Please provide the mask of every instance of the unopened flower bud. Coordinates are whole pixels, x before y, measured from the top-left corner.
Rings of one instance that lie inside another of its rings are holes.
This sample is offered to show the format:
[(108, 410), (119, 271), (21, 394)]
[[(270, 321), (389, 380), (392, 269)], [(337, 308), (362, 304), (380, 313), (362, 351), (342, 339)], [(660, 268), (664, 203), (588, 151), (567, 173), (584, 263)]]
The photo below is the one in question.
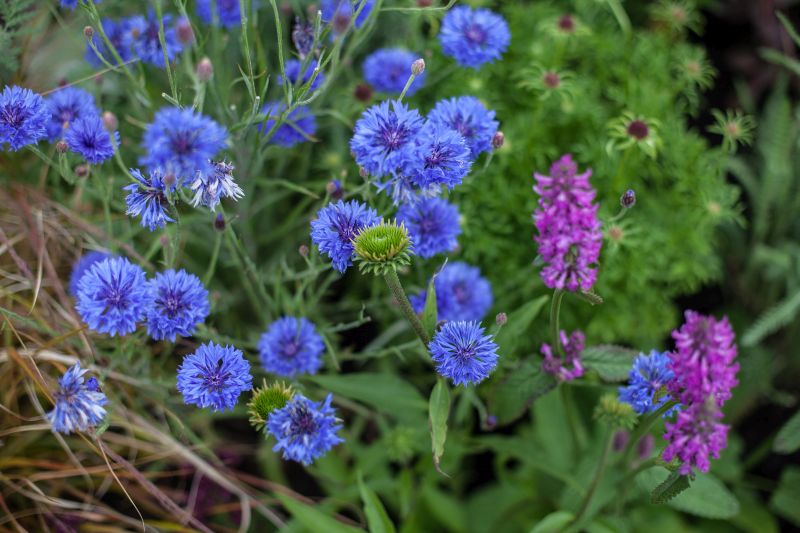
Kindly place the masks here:
[(110, 132), (116, 131), (118, 128), (118, 120), (115, 114), (109, 111), (105, 111), (102, 116), (102, 121), (105, 129)]
[(485, 425), (486, 429), (491, 430), (493, 430), (497, 425), (497, 417), (494, 415), (488, 415), (485, 420)]
[(161, 235), (161, 236), (159, 240), (162, 247), (167, 247), (170, 245), (170, 241), (168, 236), (166, 235)]
[(62, 140), (59, 140), (56, 145), (56, 149), (59, 154), (63, 154), (67, 152), (68, 148), (68, 146), (66, 142)]
[(207, 57), (203, 57), (198, 63), (196, 67), (196, 74), (199, 81), (203, 82), (207, 82), (211, 80), (213, 76), (214, 71), (213, 66), (211, 60)]
[(360, 177), (365, 178), (369, 177), (369, 172), (363, 167), (359, 167), (359, 173)]
[(497, 150), (503, 146), (505, 137), (502, 131), (497, 131), (494, 135), (492, 141), (492, 143), (493, 149)]
[(86, 177), (89, 173), (89, 166), (85, 164), (81, 164), (81, 165), (76, 166), (74, 170), (75, 174), (79, 177)]
[(543, 76), (542, 80), (546, 88), (553, 89), (558, 88), (561, 82), (560, 77), (557, 73), (552, 71), (547, 71)]
[(218, 213), (214, 221), (213, 226), (214, 224), (214, 229), (220, 232), (224, 231), (225, 229), (226, 224), (225, 219), (222, 213)]
[(615, 452), (619, 452), (623, 450), (627, 445), (629, 441), (630, 437), (629, 432), (624, 430), (620, 430), (615, 433), (613, 437), (612, 447)]
[(363, 83), (357, 85), (354, 90), (354, 97), (359, 101), (363, 102), (367, 102), (371, 100), (373, 93), (373, 89), (367, 84)]
[(333, 198), (338, 200), (342, 198), (343, 194), (343, 189), (339, 180), (332, 180), (331, 182), (327, 183), (326, 188), (326, 192)]
[(194, 35), (192, 27), (190, 21), (186, 18), (182, 17), (176, 24), (176, 31), (178, 39), (183, 45), (188, 45), (194, 41)]
[(629, 189), (622, 195), (620, 199), (620, 203), (622, 207), (628, 209), (634, 206), (636, 202), (636, 198), (635, 191), (631, 189)]
[(92, 38), (94, 34), (94, 30), (91, 25), (90, 27), (88, 25), (84, 27), (83, 32), (84, 36), (88, 39)]
[(417, 7), (424, 8), (431, 7), (433, 3), (432, 0), (417, 0)]
[(655, 440), (652, 434), (647, 434), (641, 438), (636, 447), (638, 459), (644, 460), (649, 458), (654, 448), (655, 444)]
[(507, 314), (505, 312), (501, 312), (496, 315), (496, 320), (495, 318), (496, 323), (498, 326), (502, 326), (506, 324), (508, 320)]
[(566, 33), (570, 33), (574, 31), (575, 27), (575, 23), (573, 17), (569, 14), (565, 14), (560, 18), (558, 22), (558, 26), (560, 30)]
[(167, 188), (171, 188), (175, 185), (177, 181), (176, 176), (172, 173), (171, 172), (166, 174), (163, 178), (163, 182), (164, 184)]
[(418, 76), (425, 71), (425, 62), (423, 58), (418, 58), (413, 62), (411, 67), (411, 71), (414, 76)]
[(310, 251), (309, 247), (305, 244), (302, 244), (298, 249), (298, 253), (304, 258), (308, 257)]

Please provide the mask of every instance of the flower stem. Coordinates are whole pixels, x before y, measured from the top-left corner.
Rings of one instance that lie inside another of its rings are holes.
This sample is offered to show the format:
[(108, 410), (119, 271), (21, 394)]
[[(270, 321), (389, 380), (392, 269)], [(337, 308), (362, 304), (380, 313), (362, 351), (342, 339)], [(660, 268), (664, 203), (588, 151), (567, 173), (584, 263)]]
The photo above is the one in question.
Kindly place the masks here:
[(613, 431), (607, 431), (606, 443), (592, 481), (573, 522), (575, 524), (579, 523), (589, 508), (590, 504), (602, 478), (607, 464), (609, 455), (612, 448), (613, 440)]
[(678, 403), (676, 400), (669, 400), (663, 404), (660, 408), (649, 415), (641, 421), (631, 435), (622, 457), (623, 461), (623, 465), (627, 465), (629, 461), (629, 457), (634, 448), (637, 443), (667, 411)]
[(416, 75), (412, 73), (408, 79), (408, 80), (405, 86), (398, 99), (399, 102), (402, 102), (403, 99), (411, 85), (416, 77)]
[(430, 341), (430, 338), (423, 325), (420, 319), (414, 311), (402, 286), (396, 271), (390, 270), (388, 273), (384, 274), (384, 278), (401, 310), (410, 323), (415, 332), (422, 342), (427, 347)]
[(561, 303), (565, 292), (561, 289), (555, 289), (551, 302), (550, 318), (551, 338), (554, 350), (559, 356), (563, 355), (563, 351), (560, 340), (560, 334), (559, 319)]

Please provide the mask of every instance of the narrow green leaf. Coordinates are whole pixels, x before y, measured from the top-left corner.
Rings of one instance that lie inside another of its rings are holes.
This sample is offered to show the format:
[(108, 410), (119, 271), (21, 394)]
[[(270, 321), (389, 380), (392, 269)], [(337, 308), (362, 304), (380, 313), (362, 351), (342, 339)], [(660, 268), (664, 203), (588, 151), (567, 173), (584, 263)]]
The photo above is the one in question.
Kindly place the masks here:
[(777, 331), (792, 322), (795, 318), (800, 310), (800, 291), (798, 291), (762, 314), (756, 321), (742, 336), (742, 345), (747, 346), (752, 346), (759, 343), (766, 336)]
[(800, 37), (792, 24), (786, 16), (780, 11), (776, 11), (775, 13), (777, 17), (788, 33), (796, 45), (800, 47)]
[(798, 410), (782, 427), (777, 434), (773, 444), (773, 450), (778, 453), (785, 454), (790, 454), (800, 449), (800, 410)]
[(560, 533), (569, 523), (573, 521), (574, 517), (572, 513), (565, 511), (556, 511), (543, 518), (529, 533)]
[(363, 532), (363, 530), (345, 524), (327, 515), (316, 506), (313, 506), (302, 503), (286, 495), (276, 492), (276, 496), (291, 515), (303, 526), (310, 531), (332, 533), (350, 533)]
[(434, 274), (431, 278), (427, 290), (425, 304), (422, 316), (422, 323), (425, 330), (428, 334), (430, 338), (433, 338), (438, 320), (438, 314), (435, 287), (434, 282), (437, 274)]
[(595, 370), (605, 382), (621, 382), (627, 380), (632, 366), (633, 360), (639, 352), (623, 347), (612, 345), (600, 345), (588, 347), (582, 352), (581, 357), (585, 368)]
[(440, 468), (440, 460), (444, 452), (444, 448), (447, 435), (447, 423), (450, 407), (450, 396), (449, 387), (443, 379), (439, 378), (431, 393), (429, 405), (429, 422), (432, 444), (433, 457), (434, 463), (438, 471), (443, 473)]
[(499, 347), (498, 352), (507, 355), (511, 355), (521, 342), (528, 338), (531, 325), (550, 298), (547, 294), (525, 304), (512, 312), (508, 313), (508, 321), (498, 333), (495, 340)]
[[(667, 502), (669, 506), (684, 512), (705, 518), (714, 519), (729, 519), (739, 514), (740, 506), (738, 500), (719, 479), (710, 474), (699, 473), (692, 482), (689, 488), (682, 491)], [(671, 473), (665, 468), (657, 466), (641, 472), (636, 478), (637, 484), (648, 492), (652, 492)]]
[(394, 525), (390, 519), (382, 503), (377, 495), (369, 486), (364, 483), (361, 472), (358, 472), (358, 480), (359, 490), (363, 504), (368, 526), (370, 533), (393, 533), (396, 531)]
[(506, 424), (515, 420), (523, 414), (535, 400), (555, 387), (556, 381), (552, 376), (541, 371), (541, 365), (539, 361), (524, 360), (516, 369), (511, 370), (503, 381), (497, 382), (490, 397), (489, 406), (491, 412), (497, 416), (499, 424)]
[(800, 528), (800, 507), (797, 502), (800, 502), (800, 468), (793, 466), (784, 470), (781, 476), (778, 488), (773, 494), (770, 503), (770, 507), (778, 514)]
[(690, 487), (688, 476), (679, 474), (677, 470), (670, 473), (668, 477), (661, 483), (656, 486), (651, 492), (651, 502), (655, 504), (663, 504), (668, 502), (682, 492)]

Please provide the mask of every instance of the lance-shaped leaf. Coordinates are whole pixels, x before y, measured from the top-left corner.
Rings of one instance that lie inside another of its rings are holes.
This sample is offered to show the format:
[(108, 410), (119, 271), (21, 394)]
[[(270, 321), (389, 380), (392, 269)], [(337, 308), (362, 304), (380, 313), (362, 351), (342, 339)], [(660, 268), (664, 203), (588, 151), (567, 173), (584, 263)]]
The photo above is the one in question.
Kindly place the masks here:
[(450, 390), (443, 378), (439, 378), (431, 393), (429, 405), (429, 422), (432, 445), (433, 458), (436, 468), (439, 472), (444, 474), (440, 468), (440, 460), (444, 452), (444, 448), (447, 435), (447, 420), (449, 415), (450, 405)]

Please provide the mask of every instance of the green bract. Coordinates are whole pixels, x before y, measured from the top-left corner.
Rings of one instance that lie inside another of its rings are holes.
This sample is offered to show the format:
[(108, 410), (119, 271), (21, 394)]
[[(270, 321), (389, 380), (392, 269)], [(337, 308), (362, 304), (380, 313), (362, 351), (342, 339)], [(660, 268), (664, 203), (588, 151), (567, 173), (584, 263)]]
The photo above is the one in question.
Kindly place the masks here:
[(354, 245), (356, 262), (362, 272), (369, 272), (380, 275), (396, 271), (400, 267), (410, 264), (410, 256), (412, 252), (412, 242), (407, 230), (402, 223), (398, 225), (396, 221), (382, 222), (377, 225), (365, 228), (354, 238)]
[(264, 379), (261, 387), (254, 390), (252, 398), (247, 404), (250, 424), (258, 431), (261, 431), (264, 427), (269, 416), (272, 412), (285, 406), (291, 399), (294, 394), (293, 389), (281, 382), (276, 382), (268, 386)]

